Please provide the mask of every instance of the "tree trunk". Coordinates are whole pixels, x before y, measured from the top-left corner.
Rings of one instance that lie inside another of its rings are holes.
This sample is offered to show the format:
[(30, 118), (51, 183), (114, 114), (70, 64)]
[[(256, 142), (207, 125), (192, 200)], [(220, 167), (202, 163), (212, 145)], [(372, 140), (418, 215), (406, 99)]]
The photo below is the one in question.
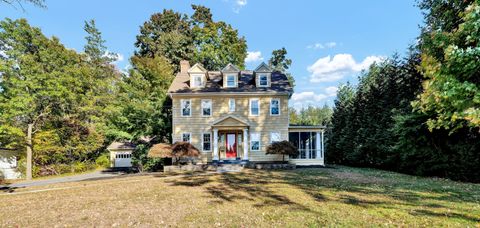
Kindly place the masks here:
[(33, 124), (28, 124), (27, 137), (27, 155), (26, 174), (26, 178), (27, 180), (31, 180), (32, 178), (32, 134)]

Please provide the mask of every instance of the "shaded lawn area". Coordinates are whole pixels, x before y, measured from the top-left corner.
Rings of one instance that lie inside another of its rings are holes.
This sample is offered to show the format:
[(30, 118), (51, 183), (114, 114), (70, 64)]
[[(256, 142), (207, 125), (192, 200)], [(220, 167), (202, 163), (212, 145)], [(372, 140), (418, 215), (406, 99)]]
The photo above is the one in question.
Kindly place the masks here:
[(109, 226), (113, 225), (126, 226), (232, 226), (236, 227), (307, 226), (332, 225), (345, 226), (477, 226), (480, 222), (480, 185), (455, 182), (443, 179), (414, 177), (395, 173), (375, 170), (344, 167), (337, 167), (333, 169), (300, 169), (289, 171), (270, 171), (250, 170), (234, 173), (169, 176), (161, 175), (136, 176), (103, 180), (61, 184), (12, 190), (14, 194), (8, 193), (0, 193), (0, 226), (45, 226), (50, 225), (73, 226)]

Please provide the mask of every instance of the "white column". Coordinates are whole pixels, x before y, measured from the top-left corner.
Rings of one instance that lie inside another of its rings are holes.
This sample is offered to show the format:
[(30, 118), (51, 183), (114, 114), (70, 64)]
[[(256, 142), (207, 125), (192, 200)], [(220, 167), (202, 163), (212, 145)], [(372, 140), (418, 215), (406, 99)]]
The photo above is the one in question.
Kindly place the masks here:
[(316, 159), (321, 159), (321, 150), (320, 133), (318, 130), (316, 133)]
[(243, 160), (247, 160), (249, 159), (248, 156), (249, 147), (248, 144), (249, 146), (248, 139), (248, 129), (245, 128), (243, 131), (243, 147), (244, 151), (243, 156)]
[(220, 160), (219, 159), (218, 148), (218, 129), (213, 129), (214, 134), (213, 135), (213, 159), (211, 160), (216, 161)]
[(324, 158), (324, 130), (322, 130), (321, 136), (322, 138), (321, 143), (321, 147), (322, 161)]

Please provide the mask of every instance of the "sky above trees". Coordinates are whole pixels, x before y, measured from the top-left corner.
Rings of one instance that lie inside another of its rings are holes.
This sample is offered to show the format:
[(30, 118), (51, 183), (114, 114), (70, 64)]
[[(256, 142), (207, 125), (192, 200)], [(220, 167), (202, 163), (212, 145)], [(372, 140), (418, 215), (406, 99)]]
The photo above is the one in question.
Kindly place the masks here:
[(119, 69), (126, 70), (131, 64), (127, 61), (134, 51), (135, 36), (139, 33), (139, 28), (154, 13), (169, 9), (189, 14), (193, 13), (190, 4), (202, 4), (210, 8), (215, 20), (225, 21), (239, 30), (239, 34), (246, 37), (248, 54), (246, 60), (246, 69), (253, 69), (262, 61), (267, 62), (273, 50), (285, 47), (288, 51), (287, 57), (294, 60), (289, 70), (296, 79), (295, 93), (291, 101), (291, 105), (298, 108), (312, 104), (320, 106), (333, 103), (338, 85), (348, 80), (355, 82), (359, 72), (375, 61), (399, 51), (402, 56), (410, 44), (414, 43), (419, 33), (419, 26), (422, 22), (422, 16), (414, 1), (304, 1), (300, 4), (294, 1), (225, 0), (207, 1), (157, 1), (145, 0), (120, 2), (111, 0), (97, 1), (92, 0), (74, 1), (46, 0), (47, 9), (38, 8), (24, 4), (25, 11), (7, 6), (2, 6), (0, 14), (1, 19), (8, 17), (13, 19), (27, 18), (32, 25), (40, 27), (46, 35), (58, 37), (67, 47), (79, 50), (83, 49), (85, 33), (82, 28), (85, 20), (95, 19), (110, 51), (121, 55), (116, 64)]

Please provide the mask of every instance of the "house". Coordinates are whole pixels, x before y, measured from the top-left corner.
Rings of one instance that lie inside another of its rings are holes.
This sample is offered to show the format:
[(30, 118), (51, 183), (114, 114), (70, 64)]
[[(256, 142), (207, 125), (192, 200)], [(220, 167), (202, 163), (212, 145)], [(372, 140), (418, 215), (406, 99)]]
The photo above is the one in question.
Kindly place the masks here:
[(188, 61), (181, 61), (180, 72), (178, 72), (169, 89), (168, 93), (172, 100), (172, 141), (188, 141), (201, 150), (200, 163), (260, 162), (282, 161), (282, 155), (266, 155), (266, 147), (274, 141), (289, 140), (299, 148), (298, 154), (289, 158), (289, 162), (300, 165), (324, 165), (324, 149), (323, 144), (324, 128), (320, 126), (289, 126), (288, 103), (293, 91), (286, 75), (272, 70), (264, 63), (260, 64), (254, 71), (244, 71), (231, 64), (226, 65), (221, 71), (209, 71), (200, 64), (196, 64), (191, 67)]
[(110, 153), (110, 167), (115, 168), (127, 168), (132, 167), (132, 153), (135, 149), (136, 147), (133, 143), (127, 142), (123, 142), (113, 141), (107, 148), (107, 149)]
[(8, 149), (2, 148), (0, 148), (0, 179), (17, 179), (21, 177), (20, 173), (17, 169), (17, 161), (20, 154), (17, 150)]

